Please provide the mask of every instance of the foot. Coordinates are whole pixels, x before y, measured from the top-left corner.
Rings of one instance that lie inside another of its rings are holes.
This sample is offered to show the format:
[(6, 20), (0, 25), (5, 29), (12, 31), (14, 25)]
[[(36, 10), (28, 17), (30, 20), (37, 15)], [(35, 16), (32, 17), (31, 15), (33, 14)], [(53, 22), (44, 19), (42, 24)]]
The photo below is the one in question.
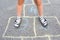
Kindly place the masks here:
[(19, 28), (21, 24), (22, 20), (22, 18), (18, 19), (16, 19), (15, 22), (14, 27)]
[(47, 27), (48, 24), (46, 19), (42, 17), (40, 17), (39, 20), (41, 24), (43, 27)]

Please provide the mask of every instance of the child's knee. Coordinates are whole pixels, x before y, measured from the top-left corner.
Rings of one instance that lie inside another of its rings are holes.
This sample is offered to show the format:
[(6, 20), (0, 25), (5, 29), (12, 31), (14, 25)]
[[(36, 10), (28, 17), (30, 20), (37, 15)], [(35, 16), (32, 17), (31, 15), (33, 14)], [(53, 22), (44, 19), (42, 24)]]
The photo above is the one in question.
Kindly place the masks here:
[(37, 6), (40, 6), (42, 4), (41, 0), (34, 0), (34, 1)]
[(25, 0), (18, 0), (18, 5), (23, 5), (24, 1)]

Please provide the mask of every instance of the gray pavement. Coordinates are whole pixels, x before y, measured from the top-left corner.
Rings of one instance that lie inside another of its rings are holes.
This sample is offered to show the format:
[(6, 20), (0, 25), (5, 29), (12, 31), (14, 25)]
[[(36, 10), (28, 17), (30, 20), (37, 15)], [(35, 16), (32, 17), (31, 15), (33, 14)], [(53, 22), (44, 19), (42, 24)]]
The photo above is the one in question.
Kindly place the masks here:
[[(16, 4), (17, 4), (17, 0), (0, 0), (0, 40), (60, 40), (60, 0), (42, 0), (43, 3), (43, 7), (44, 7), (44, 16), (46, 16), (47, 21), (48, 20), (48, 26), (47, 26), (47, 29), (44, 29), (42, 26), (39, 22), (38, 18), (36, 16), (38, 16), (38, 12), (36, 6), (34, 5), (32, 0), (25, 0), (25, 3), (23, 7), (22, 16), (25, 16), (25, 17), (23, 17), (22, 23), (21, 25), (20, 28), (17, 29), (17, 28), (14, 28), (14, 21), (17, 18), (15, 17), (16, 16)], [(13, 18), (12, 16), (14, 16)], [(12, 18), (11, 17), (12, 17)], [(9, 25), (8, 25), (9, 24)]]

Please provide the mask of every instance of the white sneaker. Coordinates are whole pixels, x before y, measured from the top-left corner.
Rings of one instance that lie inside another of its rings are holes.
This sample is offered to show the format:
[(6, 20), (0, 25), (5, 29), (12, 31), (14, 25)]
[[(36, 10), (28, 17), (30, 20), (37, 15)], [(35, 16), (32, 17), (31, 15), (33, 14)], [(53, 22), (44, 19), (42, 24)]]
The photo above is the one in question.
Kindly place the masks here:
[(21, 24), (22, 20), (22, 18), (18, 19), (16, 19), (15, 22), (14, 27), (19, 28)]
[(39, 20), (41, 24), (43, 27), (47, 27), (48, 23), (46, 19), (42, 17), (40, 18), (39, 19)]

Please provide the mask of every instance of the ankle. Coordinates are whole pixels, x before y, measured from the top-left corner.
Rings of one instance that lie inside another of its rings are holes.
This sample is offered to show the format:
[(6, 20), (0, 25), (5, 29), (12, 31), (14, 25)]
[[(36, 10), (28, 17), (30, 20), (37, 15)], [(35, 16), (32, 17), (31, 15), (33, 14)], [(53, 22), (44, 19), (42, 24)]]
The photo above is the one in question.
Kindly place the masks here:
[(19, 16), (17, 16), (17, 19), (21, 19), (21, 17)]

